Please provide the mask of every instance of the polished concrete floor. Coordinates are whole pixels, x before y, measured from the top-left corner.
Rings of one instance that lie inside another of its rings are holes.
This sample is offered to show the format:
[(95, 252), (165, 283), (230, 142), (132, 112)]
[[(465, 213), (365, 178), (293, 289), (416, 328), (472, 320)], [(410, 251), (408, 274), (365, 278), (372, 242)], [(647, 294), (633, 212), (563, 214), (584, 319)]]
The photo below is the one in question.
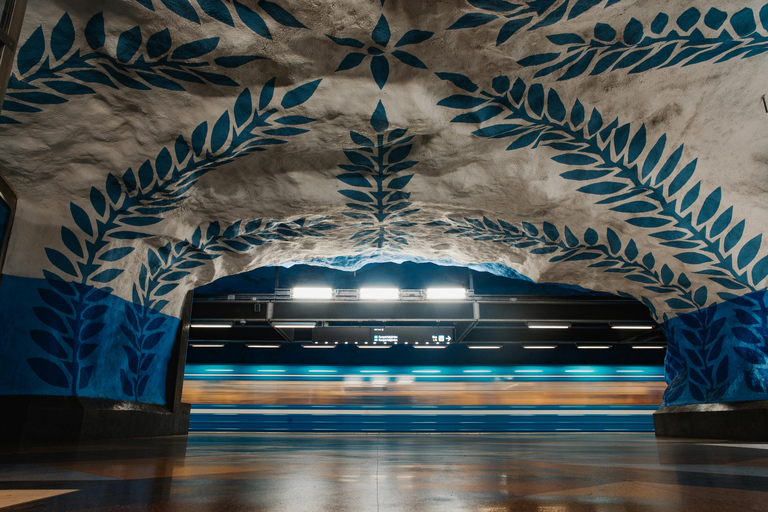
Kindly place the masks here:
[(95, 442), (73, 446), (30, 447), (19, 450), (0, 450), (0, 506), (3, 510), (58, 511), (464, 511), (565, 512), (576, 511), (693, 511), (697, 512), (768, 511), (768, 444), (655, 439), (652, 434), (634, 434), (374, 435), (248, 434), (197, 434), (184, 437)]

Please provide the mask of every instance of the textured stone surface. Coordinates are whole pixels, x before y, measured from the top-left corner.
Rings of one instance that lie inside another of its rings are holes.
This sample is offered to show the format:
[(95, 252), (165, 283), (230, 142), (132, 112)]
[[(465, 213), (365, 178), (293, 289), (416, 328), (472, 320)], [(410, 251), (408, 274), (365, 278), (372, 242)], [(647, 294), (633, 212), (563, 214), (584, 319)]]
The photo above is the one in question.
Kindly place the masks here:
[[(416, 259), (502, 265), (536, 281), (575, 284), (590, 289), (631, 295), (645, 302), (660, 321), (764, 289), (768, 266), (761, 235), (765, 221), (763, 178), (768, 158), (764, 144), (768, 6), (742, 2), (537, 1), (519, 4), (498, 0), (424, 2), (250, 2), (131, 0), (101, 4), (76, 0), (30, 5), (2, 119), (0, 167), (21, 198), (5, 273), (27, 278), (77, 282), (175, 317), (185, 291), (222, 276), (288, 261), (337, 259), (328, 264), (348, 266), (371, 260)], [(88, 323), (86, 299), (50, 286), (35, 316), (68, 315), (78, 326), (52, 330), (57, 342), (36, 342), (64, 373)], [(158, 349), (146, 348), (150, 318), (131, 325), (136, 358)], [(121, 342), (110, 339), (114, 357), (132, 359)], [(129, 387), (136, 393), (141, 378), (137, 375)]]

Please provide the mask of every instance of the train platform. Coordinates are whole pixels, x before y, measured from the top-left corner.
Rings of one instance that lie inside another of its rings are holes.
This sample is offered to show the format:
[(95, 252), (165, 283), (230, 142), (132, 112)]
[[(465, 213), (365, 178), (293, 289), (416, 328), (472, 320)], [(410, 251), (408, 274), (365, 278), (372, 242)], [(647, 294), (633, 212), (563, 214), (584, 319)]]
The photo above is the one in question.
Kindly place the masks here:
[(121, 511), (291, 511), (506, 511), (525, 512), (766, 511), (768, 500), (768, 444), (664, 439), (645, 433), (432, 434), (191, 433), (188, 437), (154, 438), (29, 447), (0, 452), (0, 508), (9, 511)]

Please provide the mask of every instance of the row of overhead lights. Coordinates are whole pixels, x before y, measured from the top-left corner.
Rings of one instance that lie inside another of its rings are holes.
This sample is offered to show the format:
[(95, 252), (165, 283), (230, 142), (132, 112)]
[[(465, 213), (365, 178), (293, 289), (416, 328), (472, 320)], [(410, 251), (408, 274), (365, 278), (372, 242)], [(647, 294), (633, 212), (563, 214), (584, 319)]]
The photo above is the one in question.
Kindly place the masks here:
[[(384, 345), (370, 344), (367, 342), (325, 342), (321, 344), (317, 341), (312, 344), (301, 344), (301, 348), (314, 349), (332, 349), (342, 344), (347, 345), (353, 345), (363, 349), (385, 349), (390, 348), (395, 345)], [(198, 348), (221, 348), (226, 345), (223, 343), (191, 343), (189, 347)], [(278, 344), (246, 344), (246, 348), (251, 348), (272, 349), (279, 348), (284, 345)], [(418, 349), (445, 349), (446, 345), (429, 345), (428, 341), (425, 345), (421, 345), (416, 341), (411, 347)], [(503, 345), (467, 345), (467, 349), (501, 349)], [(610, 349), (613, 345), (577, 345), (577, 349)], [(523, 345), (523, 349), (556, 349), (557, 345)], [(632, 345), (632, 349), (665, 349), (666, 347), (662, 345)], [(410, 345), (407, 341), (402, 345)]]
[[(389, 287), (363, 287), (358, 290), (358, 299), (363, 300), (394, 301), (400, 300), (400, 289)], [(334, 289), (326, 287), (296, 287), (291, 290), (291, 298), (298, 300), (332, 300), (334, 295)], [(467, 290), (463, 288), (451, 287), (426, 288), (426, 300), (465, 300), (467, 297)]]
[[(311, 321), (278, 321), (271, 324), (274, 328), (290, 328), (294, 329), (313, 328), (317, 327), (317, 322)], [(571, 328), (572, 324), (568, 322), (526, 322), (527, 327), (531, 329), (566, 329)], [(216, 322), (203, 321), (190, 323), (192, 328), (231, 328), (235, 324), (232, 322)], [(646, 324), (634, 324), (610, 323), (611, 329), (630, 330), (651, 330), (654, 325)]]

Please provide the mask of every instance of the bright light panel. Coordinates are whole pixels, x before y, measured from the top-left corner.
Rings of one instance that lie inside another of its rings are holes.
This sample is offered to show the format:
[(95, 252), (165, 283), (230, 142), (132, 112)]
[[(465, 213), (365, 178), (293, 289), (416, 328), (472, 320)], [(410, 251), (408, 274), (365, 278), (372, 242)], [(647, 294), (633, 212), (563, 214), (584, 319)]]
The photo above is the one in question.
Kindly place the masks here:
[(559, 322), (528, 322), (526, 327), (533, 329), (567, 329), (571, 327), (571, 323)]
[(443, 346), (428, 346), (424, 345), (426, 346), (414, 346), (415, 349), (444, 349), (447, 347)]
[(635, 345), (631, 347), (634, 349), (665, 349), (665, 346), (657, 345)]
[(361, 288), (359, 291), (359, 298), (362, 300), (399, 300), (400, 291), (396, 288)]
[(190, 347), (197, 348), (220, 348), (224, 347), (224, 344), (190, 344)]
[(312, 328), (316, 327), (316, 322), (275, 322), (271, 325), (276, 328)]
[(305, 299), (326, 300), (330, 300), (333, 295), (333, 289), (324, 287), (297, 287), (292, 289), (292, 299)]
[(554, 349), (557, 347), (554, 345), (523, 345), (524, 350), (525, 349)]
[(309, 349), (332, 349), (336, 347), (336, 345), (302, 345), (302, 348)]
[(649, 330), (653, 329), (653, 325), (649, 325), (621, 324), (612, 324), (611, 327), (612, 329), (623, 330), (621, 329), (630, 330)]
[(230, 322), (192, 322), (189, 327), (196, 328), (231, 328), (233, 324)]
[(358, 348), (365, 349), (386, 349), (390, 348), (390, 346), (382, 345), (367, 345), (359, 346), (358, 344)]
[(467, 347), (470, 349), (500, 349), (501, 347), (502, 346), (494, 345), (471, 345)]
[(426, 296), (428, 300), (462, 300), (466, 299), (467, 293), (466, 289), (462, 288), (452, 288), (446, 287), (442, 288), (438, 287), (439, 288), (426, 288)]
[(269, 348), (271, 349), (276, 348), (280, 348), (280, 345), (268, 344), (246, 344), (247, 349), (248, 348)]
[(607, 349), (611, 348), (610, 346), (606, 345), (578, 345), (577, 348), (580, 349)]

